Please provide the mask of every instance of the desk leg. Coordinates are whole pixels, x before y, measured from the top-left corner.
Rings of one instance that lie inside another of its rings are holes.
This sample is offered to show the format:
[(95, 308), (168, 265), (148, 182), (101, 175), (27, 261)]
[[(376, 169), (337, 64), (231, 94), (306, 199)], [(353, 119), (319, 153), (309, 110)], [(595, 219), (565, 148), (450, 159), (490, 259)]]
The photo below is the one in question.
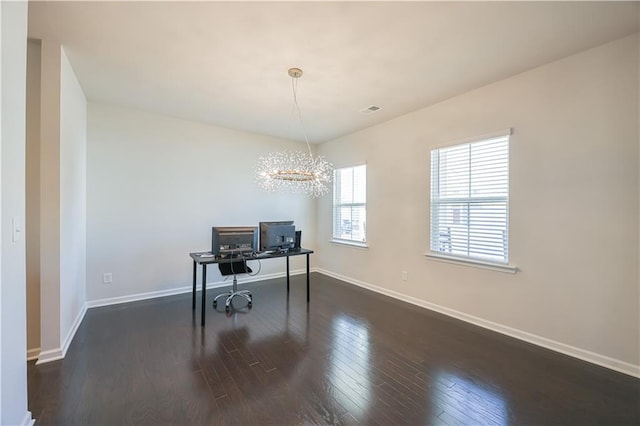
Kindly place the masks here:
[(286, 256), (286, 268), (287, 286), (287, 294), (289, 294), (290, 290), (290, 271), (289, 260), (289, 256)]
[(307, 253), (306, 256), (306, 277), (307, 297), (307, 303), (309, 303), (310, 299), (310, 262), (309, 253)]
[(196, 282), (197, 268), (197, 264), (195, 260), (193, 262), (193, 279), (192, 300), (192, 310), (195, 310), (196, 306)]
[(206, 299), (206, 276), (207, 264), (203, 264), (202, 277), (202, 291), (201, 312), (201, 326), (204, 327), (205, 325)]

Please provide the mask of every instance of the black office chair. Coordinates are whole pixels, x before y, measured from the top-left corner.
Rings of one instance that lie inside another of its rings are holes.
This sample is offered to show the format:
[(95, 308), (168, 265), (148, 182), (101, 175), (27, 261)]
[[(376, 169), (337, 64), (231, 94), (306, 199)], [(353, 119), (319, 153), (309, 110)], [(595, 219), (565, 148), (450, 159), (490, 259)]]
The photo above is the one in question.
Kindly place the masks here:
[(220, 298), (226, 297), (225, 306), (225, 310), (228, 314), (230, 307), (233, 297), (240, 296), (246, 298), (248, 301), (248, 307), (252, 308), (252, 296), (249, 290), (238, 290), (237, 283), (237, 274), (247, 274), (252, 273), (252, 269), (246, 264), (246, 260), (239, 260), (227, 263), (220, 263), (218, 264), (221, 275), (226, 276), (233, 275), (233, 286), (231, 291), (222, 293), (216, 296), (213, 302), (213, 307), (217, 308), (217, 300)]

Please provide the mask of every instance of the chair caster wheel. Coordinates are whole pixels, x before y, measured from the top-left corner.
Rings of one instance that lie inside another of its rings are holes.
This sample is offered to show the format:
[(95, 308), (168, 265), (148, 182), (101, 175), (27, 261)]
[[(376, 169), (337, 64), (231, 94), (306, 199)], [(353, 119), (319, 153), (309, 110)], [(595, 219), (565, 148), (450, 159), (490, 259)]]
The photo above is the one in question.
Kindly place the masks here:
[(213, 308), (215, 309), (217, 306), (217, 301), (214, 300), (213, 303)]
[(230, 312), (230, 307), (228, 306), (225, 307), (225, 312), (228, 313)]
[(248, 307), (251, 308), (252, 307), (252, 303), (250, 300), (248, 303)]

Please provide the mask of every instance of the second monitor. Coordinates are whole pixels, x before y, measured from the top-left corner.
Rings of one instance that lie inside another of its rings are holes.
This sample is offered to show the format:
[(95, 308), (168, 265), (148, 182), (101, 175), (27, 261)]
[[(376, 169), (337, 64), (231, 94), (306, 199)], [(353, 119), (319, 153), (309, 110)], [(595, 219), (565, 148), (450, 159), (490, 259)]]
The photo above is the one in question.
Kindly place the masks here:
[(260, 251), (273, 251), (288, 250), (296, 248), (296, 233), (294, 223), (293, 221), (275, 221), (271, 222), (259, 222), (260, 244)]

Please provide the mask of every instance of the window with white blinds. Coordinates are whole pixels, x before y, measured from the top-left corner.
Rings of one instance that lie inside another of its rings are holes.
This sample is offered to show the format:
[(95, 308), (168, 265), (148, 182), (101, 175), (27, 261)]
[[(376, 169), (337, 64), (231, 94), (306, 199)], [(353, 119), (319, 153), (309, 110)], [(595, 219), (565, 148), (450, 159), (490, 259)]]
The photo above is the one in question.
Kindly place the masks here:
[(430, 246), (431, 251), (455, 257), (473, 259), (508, 264), (509, 147), (509, 134), (498, 137), (437, 149), (431, 151), (431, 181)]
[(366, 243), (366, 165), (344, 168), (334, 170), (333, 205), (333, 240), (340, 241), (358, 243), (362, 244)]

